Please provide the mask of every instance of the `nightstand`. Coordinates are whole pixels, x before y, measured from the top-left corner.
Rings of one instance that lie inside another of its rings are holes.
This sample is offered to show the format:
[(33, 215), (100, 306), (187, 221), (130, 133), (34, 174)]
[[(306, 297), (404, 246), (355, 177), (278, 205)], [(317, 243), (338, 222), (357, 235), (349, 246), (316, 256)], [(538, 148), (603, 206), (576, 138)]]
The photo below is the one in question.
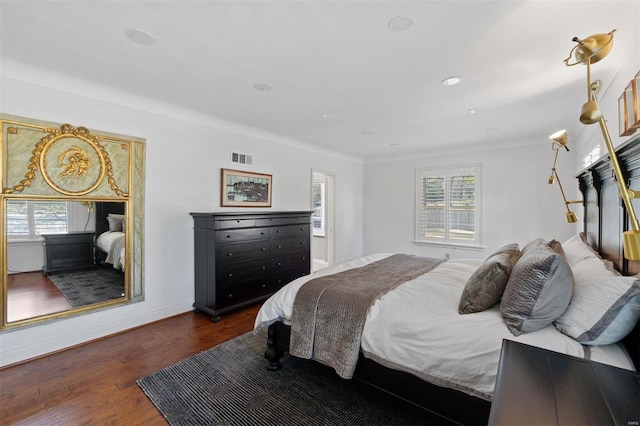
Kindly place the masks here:
[(40, 235), (44, 238), (45, 260), (45, 264), (42, 271), (47, 275), (51, 273), (79, 269), (90, 268), (95, 267), (94, 258), (94, 232), (70, 232), (63, 234), (44, 234)]
[(515, 425), (520, 424), (537, 425), (638, 425), (640, 420), (640, 375), (635, 372), (503, 339), (502, 349), (494, 394), (488, 425)]

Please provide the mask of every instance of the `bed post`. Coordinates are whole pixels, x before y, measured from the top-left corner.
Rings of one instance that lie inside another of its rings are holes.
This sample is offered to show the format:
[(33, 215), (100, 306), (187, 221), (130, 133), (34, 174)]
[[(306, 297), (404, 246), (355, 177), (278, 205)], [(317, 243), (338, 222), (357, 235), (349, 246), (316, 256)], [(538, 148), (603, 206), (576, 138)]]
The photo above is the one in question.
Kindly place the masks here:
[(290, 327), (279, 321), (272, 324), (268, 327), (267, 348), (264, 355), (267, 360), (268, 360), (267, 369), (271, 371), (275, 371), (280, 369), (282, 365), (280, 360), (288, 350), (290, 335)]

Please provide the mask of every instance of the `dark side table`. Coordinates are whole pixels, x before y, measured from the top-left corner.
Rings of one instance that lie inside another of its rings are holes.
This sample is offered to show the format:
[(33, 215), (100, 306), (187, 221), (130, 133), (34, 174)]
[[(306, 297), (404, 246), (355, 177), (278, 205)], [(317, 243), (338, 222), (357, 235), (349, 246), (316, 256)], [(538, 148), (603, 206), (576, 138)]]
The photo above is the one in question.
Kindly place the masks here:
[(62, 234), (42, 234), (45, 253), (45, 264), (42, 269), (46, 275), (56, 272), (95, 267), (94, 258), (94, 238), (95, 236), (93, 232), (70, 232)]
[(488, 425), (623, 425), (630, 426), (639, 425), (640, 417), (640, 374), (635, 372), (503, 339), (502, 348), (495, 390)]

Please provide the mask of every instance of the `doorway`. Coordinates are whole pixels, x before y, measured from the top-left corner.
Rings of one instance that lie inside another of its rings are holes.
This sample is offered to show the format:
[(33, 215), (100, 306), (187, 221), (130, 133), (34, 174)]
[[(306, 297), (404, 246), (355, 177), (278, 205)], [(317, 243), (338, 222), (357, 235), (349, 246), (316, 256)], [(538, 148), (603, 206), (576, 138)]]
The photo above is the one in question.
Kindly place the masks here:
[(334, 201), (335, 181), (333, 173), (324, 171), (312, 170), (311, 189), (311, 202), (313, 234), (312, 235), (312, 272), (314, 272), (327, 267), (333, 265), (334, 261)]

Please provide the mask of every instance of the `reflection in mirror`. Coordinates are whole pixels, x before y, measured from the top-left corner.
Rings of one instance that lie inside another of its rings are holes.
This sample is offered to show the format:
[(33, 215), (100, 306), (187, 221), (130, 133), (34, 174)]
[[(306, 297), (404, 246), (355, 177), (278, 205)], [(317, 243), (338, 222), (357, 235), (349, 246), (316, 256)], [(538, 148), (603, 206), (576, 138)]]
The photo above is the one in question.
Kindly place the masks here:
[(70, 200), (11, 198), (6, 200), (4, 229), (6, 233), (6, 281), (6, 323), (13, 323), (52, 314), (55, 315), (128, 301), (128, 282), (125, 271), (130, 264), (127, 258), (127, 221), (126, 202), (101, 202), (89, 200)]

